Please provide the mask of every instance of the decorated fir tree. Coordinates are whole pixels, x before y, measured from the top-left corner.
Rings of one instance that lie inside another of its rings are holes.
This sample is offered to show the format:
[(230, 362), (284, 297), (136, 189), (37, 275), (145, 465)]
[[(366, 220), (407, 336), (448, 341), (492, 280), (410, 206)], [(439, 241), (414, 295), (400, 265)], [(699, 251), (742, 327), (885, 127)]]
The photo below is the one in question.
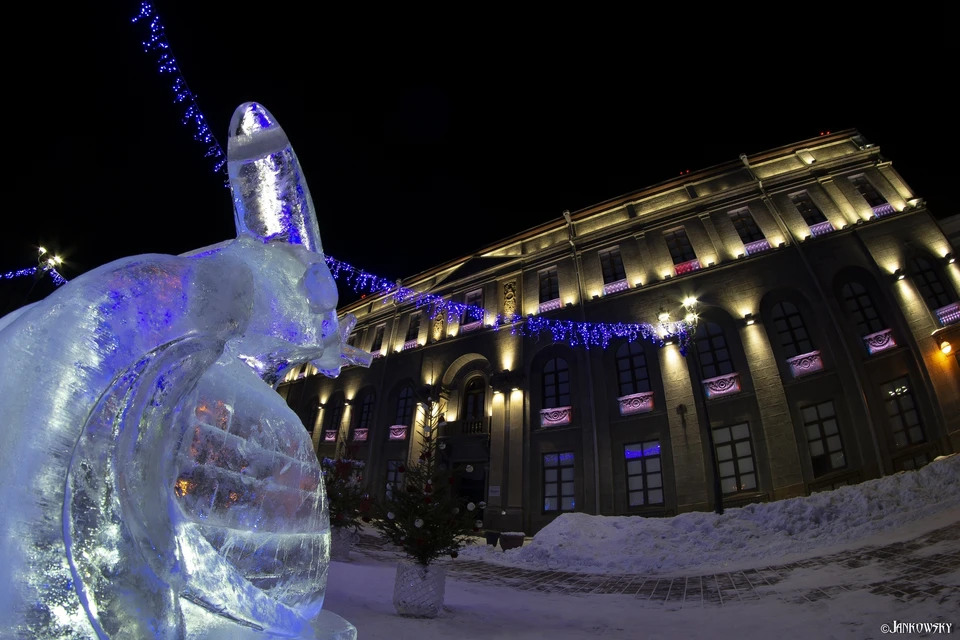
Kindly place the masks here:
[(361, 519), (371, 511), (371, 501), (362, 487), (362, 471), (365, 463), (360, 460), (345, 458), (324, 458), (320, 459), (328, 504), (331, 528), (351, 528), (355, 531), (359, 529)]
[[(398, 481), (387, 485), (385, 498), (378, 503), (373, 526), (389, 540), (400, 547), (420, 565), (426, 566), (441, 556), (449, 555), (454, 558), (472, 535), (484, 525), (477, 514), (486, 504), (476, 504), (458, 496), (456, 492), (457, 471), (443, 461), (442, 452), (446, 445), (437, 442), (440, 411), (437, 405), (430, 403), (425, 420), (418, 421), (420, 450), (416, 463), (398, 468)], [(472, 471), (468, 464), (465, 471)]]

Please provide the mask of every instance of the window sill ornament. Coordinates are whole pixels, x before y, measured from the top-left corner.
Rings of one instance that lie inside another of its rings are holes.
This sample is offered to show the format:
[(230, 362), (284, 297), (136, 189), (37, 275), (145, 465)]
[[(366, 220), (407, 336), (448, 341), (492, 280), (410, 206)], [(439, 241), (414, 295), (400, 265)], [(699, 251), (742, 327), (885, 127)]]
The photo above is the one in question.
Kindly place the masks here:
[(701, 265), (698, 258), (697, 260), (696, 258), (689, 261), (674, 265), (675, 275), (680, 275), (701, 269)]
[(418, 339), (407, 340), (403, 345), (402, 350), (407, 350), (415, 348), (419, 346)]
[(407, 437), (408, 427), (405, 425), (394, 425), (389, 427), (389, 440), (405, 440)]
[(337, 430), (329, 430), (324, 432), (324, 439), (323, 437), (324, 442), (336, 442)]
[(810, 232), (813, 237), (819, 237), (835, 231), (835, 228), (832, 223), (828, 221), (814, 224), (809, 226)]
[(569, 425), (572, 420), (572, 406), (561, 407), (544, 409), (540, 411), (541, 423), (541, 427), (549, 427)]
[[(238, 107), (231, 120), (228, 160), (238, 237), (181, 256), (147, 255), (119, 259), (66, 284), (55, 295), (5, 317), (0, 330), (0, 398), (6, 418), (19, 428), (0, 431), (0, 476), (5, 486), (20, 483), (22, 490), (4, 492), (0, 536), (7, 541), (0, 578), (9, 585), (3, 627), (32, 638), (61, 637), (60, 620), (69, 619), (75, 635), (86, 637), (134, 637), (282, 637), (354, 639), (357, 631), (347, 621), (322, 608), (327, 579), (329, 527), (326, 496), (320, 466), (306, 429), (272, 388), (287, 370), (309, 362), (327, 377), (337, 377), (345, 361), (367, 367), (371, 355), (345, 344), (356, 319), (337, 320), (337, 287), (324, 261), (313, 203), (294, 151), (272, 114), (254, 102)], [(240, 479), (235, 466), (244, 451), (258, 460), (258, 473)], [(226, 535), (237, 542), (236, 549), (257, 547), (263, 554), (240, 554), (213, 546)], [(271, 575), (271, 587), (263, 589), (249, 577)], [(255, 530), (245, 516), (255, 511), (260, 516)], [(30, 379), (9, 372), (37, 369)]]
[(745, 253), (749, 256), (771, 249), (771, 246), (768, 240), (762, 239), (754, 242), (746, 243), (744, 246)]
[(627, 279), (623, 279), (618, 281), (606, 284), (603, 285), (603, 291), (604, 295), (610, 295), (622, 291), (629, 289), (629, 285)]
[(955, 302), (940, 308), (935, 311), (935, 314), (942, 327), (954, 324), (960, 321), (960, 303)]
[(358, 428), (354, 430), (353, 441), (358, 442), (363, 442), (367, 441), (368, 435), (368, 428)]
[(736, 372), (702, 380), (705, 393), (708, 399), (737, 394), (741, 391), (741, 387), (738, 373)]
[(654, 392), (643, 392), (632, 394), (618, 398), (619, 407), (621, 416), (633, 415), (652, 411), (654, 407)]
[(822, 371), (824, 368), (819, 349), (811, 352), (786, 359), (794, 378), (798, 378), (803, 376)]
[(869, 354), (874, 354), (896, 347), (897, 345), (892, 335), (892, 329), (885, 329), (881, 331), (862, 337)]
[(553, 300), (541, 303), (538, 308), (540, 314), (558, 309), (562, 307), (561, 300), (558, 298)]
[(478, 320), (470, 323), (461, 325), (460, 328), (460, 333), (465, 333), (473, 331), (482, 327), (482, 321)]
[(895, 213), (896, 211), (894, 207), (888, 203), (886, 203), (873, 207), (872, 208), (872, 214), (877, 218), (883, 217)]

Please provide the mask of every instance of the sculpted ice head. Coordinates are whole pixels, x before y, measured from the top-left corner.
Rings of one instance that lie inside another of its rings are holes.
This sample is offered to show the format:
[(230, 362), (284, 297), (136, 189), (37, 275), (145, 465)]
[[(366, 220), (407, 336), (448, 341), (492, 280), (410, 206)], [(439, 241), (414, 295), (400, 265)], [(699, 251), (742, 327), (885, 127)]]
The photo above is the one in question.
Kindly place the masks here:
[[(256, 102), (240, 106), (231, 121), (227, 155), (238, 239), (179, 256), (146, 255), (123, 259), (82, 275), (41, 302), (0, 321), (0, 353), (6, 368), (0, 375), (0, 402), (9, 427), (0, 433), (0, 483), (25, 489), (0, 492), (0, 512), (18, 515), (0, 522), (0, 557), (7, 559), (0, 589), (0, 625), (32, 637), (191, 637), (199, 631), (217, 637), (315, 637), (323, 600), (329, 554), (329, 519), (315, 448), (298, 417), (272, 389), (289, 367), (310, 361), (331, 378), (346, 364), (370, 365), (371, 355), (344, 344), (356, 320), (336, 318), (337, 290), (324, 258), (316, 215), (297, 157), (273, 115)], [(351, 638), (352, 626), (342, 621), (339, 638)]]

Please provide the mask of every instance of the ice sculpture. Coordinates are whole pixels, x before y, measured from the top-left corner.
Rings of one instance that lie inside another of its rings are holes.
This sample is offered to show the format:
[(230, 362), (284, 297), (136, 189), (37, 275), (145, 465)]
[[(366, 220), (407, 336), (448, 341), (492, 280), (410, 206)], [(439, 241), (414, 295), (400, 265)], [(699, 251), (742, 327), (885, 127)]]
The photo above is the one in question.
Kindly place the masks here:
[(329, 556), (329, 520), (319, 464), (303, 424), (272, 388), (290, 366), (311, 361), (327, 376), (336, 376), (344, 362), (369, 366), (370, 355), (344, 344), (355, 318), (336, 319), (337, 290), (325, 263), (312, 201), (295, 154), (273, 116), (258, 103), (246, 103), (237, 109), (231, 122), (227, 159), (239, 238), (181, 256), (143, 255), (122, 259), (82, 275), (43, 300), (0, 319), (0, 576), (0, 633), (29, 638), (356, 638), (351, 624), (322, 608)]

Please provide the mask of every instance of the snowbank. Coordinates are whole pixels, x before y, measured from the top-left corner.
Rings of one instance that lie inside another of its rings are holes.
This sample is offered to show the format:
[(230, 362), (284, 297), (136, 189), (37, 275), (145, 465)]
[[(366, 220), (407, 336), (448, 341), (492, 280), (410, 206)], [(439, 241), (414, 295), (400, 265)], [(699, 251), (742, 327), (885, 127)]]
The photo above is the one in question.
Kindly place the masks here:
[(779, 562), (782, 557), (851, 542), (960, 506), (960, 455), (954, 455), (932, 462), (918, 471), (905, 472), (809, 496), (726, 510), (722, 516), (700, 512), (682, 514), (672, 518), (653, 518), (598, 516), (579, 513), (563, 514), (533, 537), (532, 542), (521, 548), (504, 552), (485, 546), (465, 549), (460, 556), (526, 568), (605, 573), (664, 573), (725, 566), (746, 560)]

